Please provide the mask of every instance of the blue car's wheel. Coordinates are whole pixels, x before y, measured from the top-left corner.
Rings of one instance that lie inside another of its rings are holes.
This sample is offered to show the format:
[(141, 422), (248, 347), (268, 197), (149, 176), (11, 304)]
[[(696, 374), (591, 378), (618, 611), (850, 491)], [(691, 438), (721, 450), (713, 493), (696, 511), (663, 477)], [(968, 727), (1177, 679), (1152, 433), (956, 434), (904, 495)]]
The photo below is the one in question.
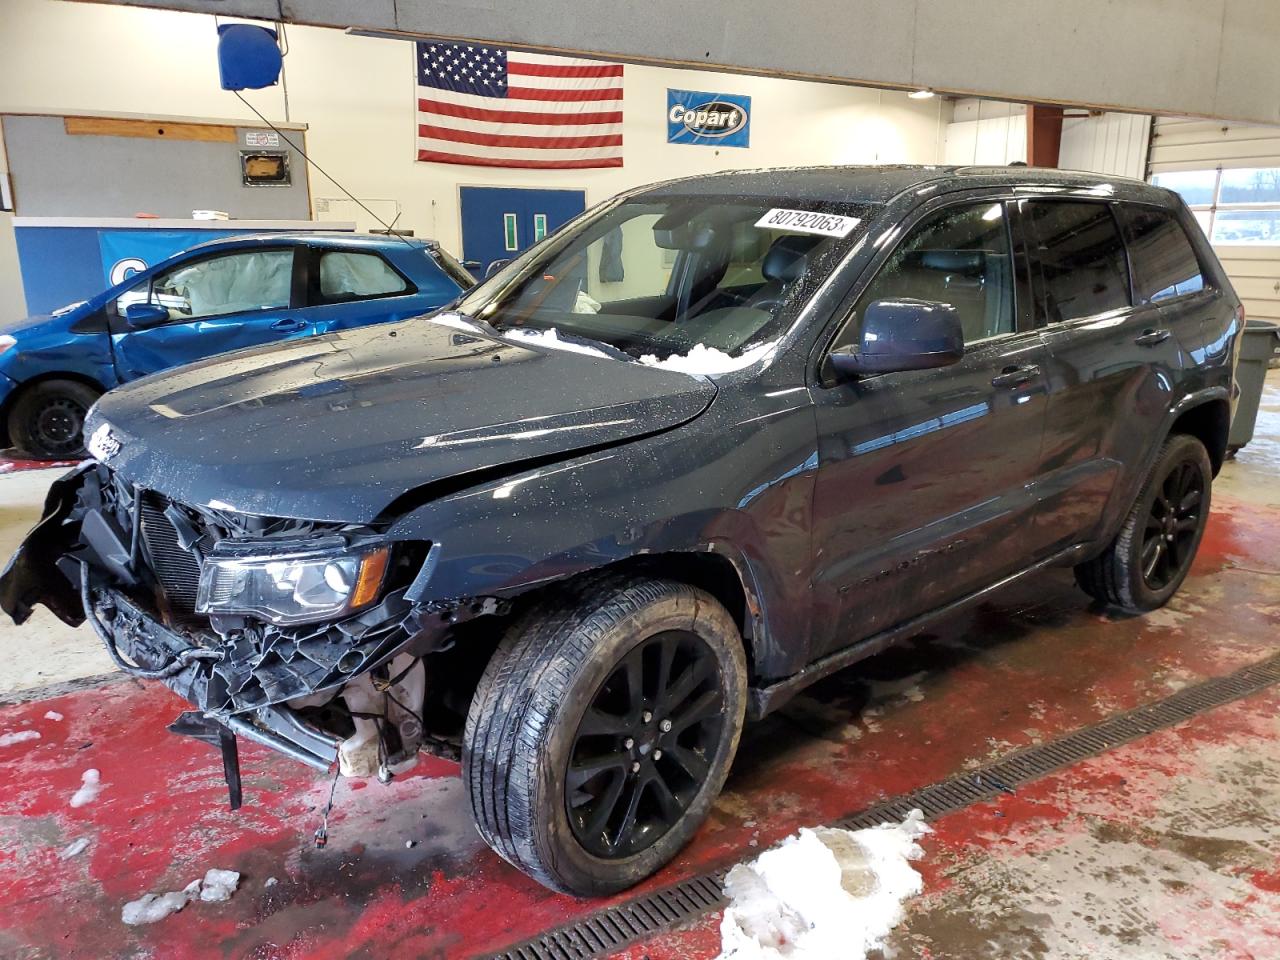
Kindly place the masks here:
[(73, 459), (85, 456), (83, 426), (86, 413), (99, 395), (99, 391), (84, 383), (68, 380), (47, 380), (35, 384), (19, 395), (10, 413), (8, 426), (11, 440), (20, 452), (37, 459)]

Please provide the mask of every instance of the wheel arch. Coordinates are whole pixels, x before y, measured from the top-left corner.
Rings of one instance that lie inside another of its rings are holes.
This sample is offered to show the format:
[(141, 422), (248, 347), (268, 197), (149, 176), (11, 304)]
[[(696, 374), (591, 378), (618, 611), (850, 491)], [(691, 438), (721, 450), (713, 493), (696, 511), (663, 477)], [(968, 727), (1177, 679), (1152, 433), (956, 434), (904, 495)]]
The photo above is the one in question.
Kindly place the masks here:
[(1217, 475), (1225, 461), (1231, 420), (1230, 402), (1224, 397), (1211, 396), (1189, 405), (1175, 414), (1175, 418), (1168, 431), (1168, 435), (1180, 433), (1194, 436), (1204, 444), (1213, 467), (1213, 476)]

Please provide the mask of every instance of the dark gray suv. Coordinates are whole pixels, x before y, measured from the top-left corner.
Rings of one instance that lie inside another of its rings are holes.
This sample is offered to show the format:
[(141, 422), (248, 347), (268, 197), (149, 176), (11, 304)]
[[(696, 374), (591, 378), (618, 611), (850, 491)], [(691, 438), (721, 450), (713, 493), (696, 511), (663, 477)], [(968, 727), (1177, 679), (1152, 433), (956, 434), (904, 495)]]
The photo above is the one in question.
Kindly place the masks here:
[(52, 485), (45, 515), (0, 578), (0, 605), (20, 624), (40, 602), (73, 625), (87, 619), (122, 669), (163, 681), (195, 705), (174, 727), (221, 747), (235, 805), (239, 803), (237, 737), (262, 742), (321, 769), (388, 778), (411, 765), (420, 749), (460, 757), (478, 829), (499, 854), (547, 885), (585, 895), (618, 891), (657, 870), (693, 835), (725, 780), (745, 717), (763, 716), (813, 680), (863, 659), (1012, 580), (1051, 565), (1074, 565), (1081, 586), (1100, 602), (1136, 612), (1161, 606), (1185, 578), (1208, 517), (1211, 480), (1224, 458), (1243, 315), (1238, 300), (1195, 222), (1176, 195), (1136, 182), (1036, 169), (874, 167), (724, 173), (637, 189), (583, 215), (434, 316), (222, 356), (130, 384), (101, 398), (86, 423), (94, 458)]

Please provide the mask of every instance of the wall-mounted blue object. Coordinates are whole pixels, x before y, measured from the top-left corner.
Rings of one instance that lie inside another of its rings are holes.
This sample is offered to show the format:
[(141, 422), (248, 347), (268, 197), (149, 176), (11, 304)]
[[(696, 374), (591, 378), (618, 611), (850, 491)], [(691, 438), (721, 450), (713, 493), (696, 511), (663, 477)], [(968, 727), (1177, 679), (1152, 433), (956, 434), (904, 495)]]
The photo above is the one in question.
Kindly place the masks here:
[(218, 25), (218, 58), (221, 86), (225, 90), (259, 89), (276, 84), (282, 67), (282, 59), (276, 31), (255, 25), (237, 23)]

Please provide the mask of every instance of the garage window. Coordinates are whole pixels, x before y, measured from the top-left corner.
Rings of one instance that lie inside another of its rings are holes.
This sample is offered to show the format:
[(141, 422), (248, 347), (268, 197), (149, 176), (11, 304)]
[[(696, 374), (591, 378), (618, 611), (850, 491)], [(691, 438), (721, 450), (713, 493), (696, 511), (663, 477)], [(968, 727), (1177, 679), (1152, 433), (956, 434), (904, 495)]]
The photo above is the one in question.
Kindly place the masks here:
[(1161, 173), (1153, 175), (1152, 183), (1173, 190), (1182, 196), (1213, 243), (1218, 244), (1280, 244), (1280, 166), (1263, 168), (1223, 169)]
[(409, 286), (408, 282), (379, 255), (341, 251), (326, 251), (321, 254), (319, 265), (319, 289), (321, 298), (325, 303), (343, 302), (394, 295), (405, 292)]

